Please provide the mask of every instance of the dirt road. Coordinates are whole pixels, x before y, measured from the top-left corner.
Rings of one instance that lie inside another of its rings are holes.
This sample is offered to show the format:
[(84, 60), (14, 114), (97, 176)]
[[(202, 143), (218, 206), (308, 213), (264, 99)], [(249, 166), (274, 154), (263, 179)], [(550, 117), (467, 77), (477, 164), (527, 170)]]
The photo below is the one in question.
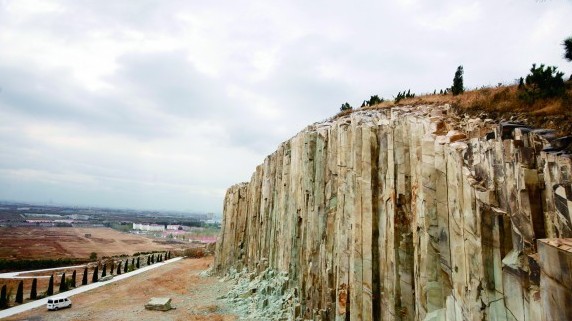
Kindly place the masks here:
[[(45, 307), (39, 308), (11, 317), (5, 320), (32, 320), (36, 321), (45, 320), (131, 320), (135, 321), (154, 320), (198, 320), (229, 321), (237, 319), (221, 301), (215, 299), (227, 293), (228, 287), (227, 283), (221, 283), (214, 277), (202, 277), (198, 274), (208, 268), (212, 261), (212, 257), (196, 259), (185, 259), (148, 272), (71, 297), (73, 308), (56, 311), (47, 311)], [(172, 305), (177, 309), (166, 312), (144, 310), (144, 304), (152, 297), (172, 297)]]

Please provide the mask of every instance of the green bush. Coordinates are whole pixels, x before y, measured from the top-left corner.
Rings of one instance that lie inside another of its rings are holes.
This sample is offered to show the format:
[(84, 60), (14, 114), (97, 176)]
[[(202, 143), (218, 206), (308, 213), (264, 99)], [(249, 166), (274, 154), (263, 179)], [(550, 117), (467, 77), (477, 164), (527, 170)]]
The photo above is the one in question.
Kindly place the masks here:
[(415, 93), (411, 94), (410, 90), (407, 91), (399, 92), (398, 92), (397, 96), (394, 97), (394, 102), (397, 103), (403, 99), (408, 98), (413, 98), (415, 97)]
[(354, 108), (347, 102), (345, 102), (345, 103), (341, 105), (340, 111), (351, 110)]
[(524, 87), (520, 89), (519, 98), (525, 102), (532, 103), (539, 99), (543, 99), (561, 96), (565, 93), (565, 86), (563, 78), (564, 73), (557, 71), (557, 67), (551, 66), (545, 67), (543, 63), (537, 68), (535, 63), (530, 70), (530, 74), (526, 76)]

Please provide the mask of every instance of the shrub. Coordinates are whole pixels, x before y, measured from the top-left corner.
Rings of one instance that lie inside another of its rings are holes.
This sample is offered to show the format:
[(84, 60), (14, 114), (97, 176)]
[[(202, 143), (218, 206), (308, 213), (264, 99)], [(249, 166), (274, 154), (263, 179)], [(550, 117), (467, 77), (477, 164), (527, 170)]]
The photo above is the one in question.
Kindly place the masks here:
[(369, 101), (367, 102), (369, 106), (371, 106), (379, 104), (384, 102), (384, 99), (379, 97), (378, 95), (374, 95), (372, 96), (371, 96)]
[(21, 280), (18, 285), (15, 301), (17, 303), (23, 303), (23, 281)]
[(65, 272), (64, 272), (61, 277), (59, 288), (59, 293), (64, 292), (68, 290), (66, 282), (66, 276)]
[(86, 266), (84, 269), (84, 272), (82, 280), (82, 285), (87, 285), (88, 283), (88, 270)]
[(3, 285), (1, 290), (0, 293), (0, 309), (6, 308), (8, 304), (7, 292), (6, 285)]
[(454, 96), (458, 95), (464, 92), (463, 77), (463, 66), (461, 65), (462, 66), (458, 66), (457, 70), (454, 75), (453, 84), (451, 88), (451, 91), (453, 95)]
[(206, 256), (205, 250), (202, 248), (189, 248), (184, 250), (184, 256), (188, 258), (200, 258)]
[(565, 85), (562, 77), (565, 75), (561, 72), (558, 72), (556, 67), (552, 66), (545, 67), (543, 63), (537, 68), (535, 63), (530, 70), (530, 74), (526, 76), (524, 88), (521, 88), (521, 92), (518, 97), (525, 102), (532, 103), (539, 99), (543, 99), (561, 96), (565, 93)]
[(345, 103), (341, 105), (340, 111), (351, 110), (354, 108), (347, 102), (345, 102)]
[(91, 252), (89, 259), (92, 261), (98, 260), (97, 259), (97, 253), (95, 252)]
[(37, 280), (35, 277), (32, 282), (31, 290), (30, 294), (30, 298), (31, 300), (35, 300), (37, 297)]
[(49, 296), (53, 295), (54, 291), (54, 282), (53, 275), (51, 275), (50, 278), (48, 288), (46, 293), (48, 297)]
[(76, 274), (77, 274), (75, 270), (74, 270), (72, 274), (72, 277), (70, 281), (70, 287), (71, 287), (75, 288), (76, 286)]
[(394, 97), (395, 104), (396, 103), (397, 103), (403, 99), (408, 98), (413, 98), (415, 97), (415, 93), (411, 94), (410, 90), (406, 91), (400, 92), (399, 91), (396, 97)]
[(92, 281), (92, 283), (94, 283), (98, 281), (98, 266), (95, 266), (95, 268), (93, 272)]

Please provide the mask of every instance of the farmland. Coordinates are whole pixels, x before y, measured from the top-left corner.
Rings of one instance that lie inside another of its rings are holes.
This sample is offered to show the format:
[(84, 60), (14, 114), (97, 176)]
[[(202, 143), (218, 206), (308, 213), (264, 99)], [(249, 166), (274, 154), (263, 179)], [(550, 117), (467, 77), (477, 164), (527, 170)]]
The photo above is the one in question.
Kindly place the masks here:
[(111, 256), (118, 256), (124, 254), (130, 255), (136, 252), (165, 251), (180, 249), (185, 245), (170, 241), (153, 239), (137, 235), (124, 233), (108, 228), (79, 228), (57, 227), (44, 228), (26, 227), (17, 227), (15, 228), (0, 228), (0, 259), (15, 260), (28, 260), (70, 258), (87, 259), (93, 251), (97, 253), (98, 257)]

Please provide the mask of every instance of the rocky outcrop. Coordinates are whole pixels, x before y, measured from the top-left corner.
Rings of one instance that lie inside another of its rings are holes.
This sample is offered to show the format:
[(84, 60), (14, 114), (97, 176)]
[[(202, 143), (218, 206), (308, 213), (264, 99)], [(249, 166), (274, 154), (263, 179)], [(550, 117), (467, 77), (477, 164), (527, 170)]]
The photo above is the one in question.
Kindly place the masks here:
[(310, 126), (283, 144), (257, 168), (250, 182), (232, 186), (225, 196), (223, 228), (216, 249), (215, 268), (220, 274), (235, 269), (256, 273), (271, 270), (288, 277), (287, 287), (295, 293), (289, 315), (290, 319), (333, 320), (572, 320), (570, 308), (572, 289), (570, 270), (572, 262), (572, 230), (572, 187), (570, 183), (572, 165), (567, 138), (555, 140), (551, 131), (531, 129), (519, 124), (505, 123), (497, 124), (491, 120), (457, 117), (446, 107), (419, 106), (377, 110), (360, 110), (346, 116)]

